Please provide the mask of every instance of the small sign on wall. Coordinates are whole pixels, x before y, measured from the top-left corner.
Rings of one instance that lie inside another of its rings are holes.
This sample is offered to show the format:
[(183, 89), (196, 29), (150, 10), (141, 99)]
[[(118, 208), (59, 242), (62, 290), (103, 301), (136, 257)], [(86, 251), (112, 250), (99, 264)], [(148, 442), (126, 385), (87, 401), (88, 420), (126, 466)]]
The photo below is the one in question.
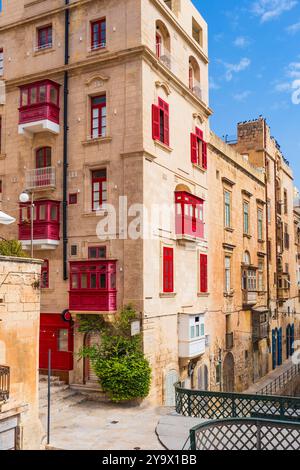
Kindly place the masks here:
[(131, 336), (135, 336), (140, 334), (141, 330), (141, 325), (139, 320), (135, 321), (134, 320), (131, 324)]

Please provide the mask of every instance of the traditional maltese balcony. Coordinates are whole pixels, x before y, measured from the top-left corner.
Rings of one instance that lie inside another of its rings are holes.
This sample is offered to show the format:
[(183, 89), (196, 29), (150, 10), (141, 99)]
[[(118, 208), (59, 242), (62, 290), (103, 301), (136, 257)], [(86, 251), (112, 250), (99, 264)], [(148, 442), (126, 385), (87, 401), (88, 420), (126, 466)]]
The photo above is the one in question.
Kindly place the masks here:
[(6, 366), (2, 366), (0, 365), (0, 404), (2, 403), (1, 402), (5, 402), (9, 399), (10, 383), (10, 368)]
[(196, 241), (204, 238), (204, 226), (205, 228), (203, 210), (204, 201), (201, 199), (187, 192), (180, 192), (175, 192), (176, 216), (175, 226), (176, 228), (176, 238), (179, 240), (183, 240), (195, 242)]
[(70, 280), (69, 303), (69, 309), (73, 311), (86, 312), (114, 312), (117, 308), (116, 270), (116, 260), (88, 260), (86, 261), (70, 262)]
[(20, 97), (19, 120), (19, 126), (18, 128), (19, 134), (24, 134), (28, 132), (33, 134), (47, 131), (54, 134), (59, 134), (60, 130), (59, 121), (59, 115), (60, 111), (59, 104), (59, 89), (60, 85), (50, 80), (46, 80), (22, 86), (20, 88), (21, 97)]
[(181, 314), (179, 316), (179, 357), (185, 359), (191, 359), (200, 356), (205, 353), (206, 346), (205, 331), (204, 318), (204, 314), (195, 315)]
[[(33, 233), (33, 245), (35, 250), (53, 250), (59, 245), (60, 219), (60, 202), (49, 200), (34, 201)], [(29, 250), (31, 246), (31, 204), (20, 204), (19, 239), (24, 250)]]

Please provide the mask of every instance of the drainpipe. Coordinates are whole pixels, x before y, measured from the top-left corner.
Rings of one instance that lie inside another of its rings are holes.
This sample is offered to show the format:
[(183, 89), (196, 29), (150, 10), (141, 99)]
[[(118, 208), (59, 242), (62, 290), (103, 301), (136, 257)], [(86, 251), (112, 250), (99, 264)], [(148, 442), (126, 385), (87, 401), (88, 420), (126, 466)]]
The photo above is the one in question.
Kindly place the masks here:
[[(63, 157), (63, 279), (66, 280), (68, 279), (68, 268), (67, 264), (68, 248), (68, 223), (67, 219), (68, 213), (68, 196), (67, 198), (68, 190), (67, 184), (68, 170), (68, 133), (69, 129), (68, 124), (68, 95), (69, 91), (68, 88), (69, 78), (68, 71), (64, 71), (64, 112)], [(70, 23), (69, 21), (70, 17), (69, 4), (69, 0), (65, 0), (65, 4), (67, 7), (65, 11), (65, 57), (64, 64), (68, 66), (69, 60), (69, 27)]]

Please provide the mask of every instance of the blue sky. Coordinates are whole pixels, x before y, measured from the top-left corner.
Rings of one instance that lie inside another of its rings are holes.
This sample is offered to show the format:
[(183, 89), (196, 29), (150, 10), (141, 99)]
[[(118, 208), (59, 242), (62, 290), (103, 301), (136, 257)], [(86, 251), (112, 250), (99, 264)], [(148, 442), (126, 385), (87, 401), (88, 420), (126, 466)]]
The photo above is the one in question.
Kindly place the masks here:
[(271, 127), (272, 134), (278, 141), (285, 156), (289, 161), (294, 171), (295, 181), (300, 188), (300, 0), (228, 0), (224, 2), (219, 0), (193, 0), (209, 26), (210, 84), (210, 104), (214, 112), (211, 122), (211, 127), (219, 136), (236, 134), (236, 123), (263, 115)]

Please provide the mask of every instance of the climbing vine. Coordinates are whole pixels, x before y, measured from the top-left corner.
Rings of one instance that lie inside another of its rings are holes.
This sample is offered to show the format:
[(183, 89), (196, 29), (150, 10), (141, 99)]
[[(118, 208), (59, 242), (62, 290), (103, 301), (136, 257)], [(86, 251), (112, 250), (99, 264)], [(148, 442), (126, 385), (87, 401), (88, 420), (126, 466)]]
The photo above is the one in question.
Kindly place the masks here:
[(113, 402), (123, 402), (132, 400), (145, 398), (149, 393), (151, 378), (151, 369), (148, 361), (143, 354), (141, 335), (131, 336), (131, 322), (137, 319), (137, 314), (131, 306), (127, 306), (120, 313), (117, 318), (113, 323), (109, 323), (103, 320), (103, 318), (96, 315), (90, 316), (88, 315), (79, 317), (79, 331), (84, 333), (99, 332), (101, 336), (99, 343), (90, 347), (83, 347), (80, 352), (80, 357), (89, 357), (93, 369), (98, 378), (103, 390)]

